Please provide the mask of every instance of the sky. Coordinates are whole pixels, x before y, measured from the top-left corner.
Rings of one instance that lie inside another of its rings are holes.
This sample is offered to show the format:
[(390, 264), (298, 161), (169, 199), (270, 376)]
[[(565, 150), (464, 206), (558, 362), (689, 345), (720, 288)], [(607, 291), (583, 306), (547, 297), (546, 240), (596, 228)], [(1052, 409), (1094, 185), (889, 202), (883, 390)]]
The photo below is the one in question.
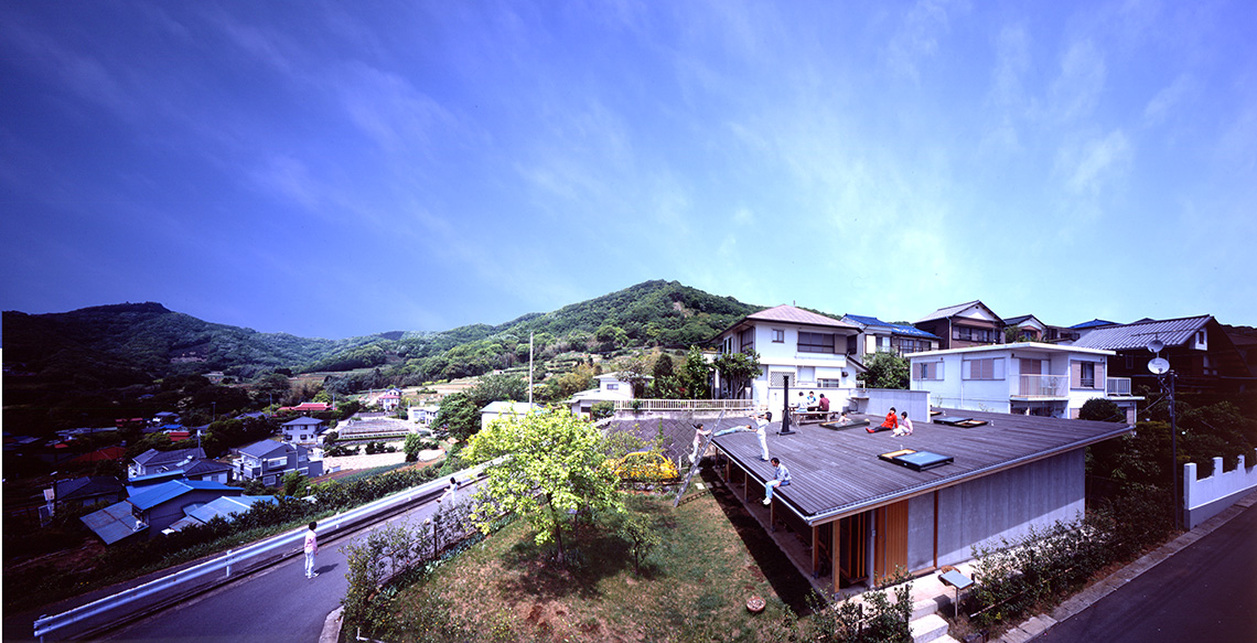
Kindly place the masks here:
[(738, 2), (734, 0), (507, 2), (157, 2), (0, 2), (0, 308), (38, 314), (120, 302), (154, 301), (204, 320), (310, 337), (339, 338), (396, 330), (438, 331), (474, 323), (498, 324), (661, 278), (758, 305), (792, 305), (913, 322), (942, 307), (980, 299), (1002, 318), (1031, 314), (1052, 325), (1212, 314), (1224, 323), (1257, 325), (1257, 7), (1251, 1), (992, 2)]

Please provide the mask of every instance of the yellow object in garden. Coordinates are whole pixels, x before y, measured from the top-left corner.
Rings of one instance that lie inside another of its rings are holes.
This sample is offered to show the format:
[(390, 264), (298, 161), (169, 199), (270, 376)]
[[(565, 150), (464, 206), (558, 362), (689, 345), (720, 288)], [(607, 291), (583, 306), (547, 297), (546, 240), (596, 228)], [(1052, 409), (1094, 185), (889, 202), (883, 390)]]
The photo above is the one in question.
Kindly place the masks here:
[(673, 481), (679, 478), (679, 473), (675, 465), (661, 454), (655, 451), (639, 451), (629, 453), (621, 458), (605, 460), (601, 466), (611, 471), (623, 481), (642, 482), (656, 482)]

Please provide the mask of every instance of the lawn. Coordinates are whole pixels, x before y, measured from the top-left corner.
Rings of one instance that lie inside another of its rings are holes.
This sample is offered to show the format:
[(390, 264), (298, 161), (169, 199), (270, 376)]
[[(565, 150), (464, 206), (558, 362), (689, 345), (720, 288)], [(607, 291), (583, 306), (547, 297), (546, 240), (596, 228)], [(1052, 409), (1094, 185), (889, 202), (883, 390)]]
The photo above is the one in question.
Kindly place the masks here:
[[(577, 554), (565, 569), (552, 561), (552, 547), (537, 547), (527, 521), (515, 521), (424, 577), (398, 594), (394, 612), (404, 640), (442, 640), (433, 633), (444, 627), (451, 637), (472, 633), (486, 641), (747, 641), (783, 639), (794, 630), (795, 614), (806, 609), (806, 597), (811, 588), (722, 486), (674, 509), (670, 497), (638, 494), (625, 496), (630, 508), (651, 517), (663, 542), (650, 553), (638, 574), (622, 540), (607, 529), (584, 525), (575, 537)], [(745, 605), (751, 596), (762, 596), (768, 604), (762, 613), (752, 615)]]

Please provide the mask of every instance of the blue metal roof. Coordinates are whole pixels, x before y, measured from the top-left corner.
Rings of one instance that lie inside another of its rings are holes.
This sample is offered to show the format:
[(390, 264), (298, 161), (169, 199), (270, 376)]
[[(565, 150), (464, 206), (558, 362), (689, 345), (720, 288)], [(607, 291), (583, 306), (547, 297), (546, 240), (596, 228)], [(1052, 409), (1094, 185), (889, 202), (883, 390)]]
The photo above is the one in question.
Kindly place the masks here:
[(879, 326), (889, 328), (896, 334), (933, 339), (939, 339), (936, 335), (909, 325), (889, 323), (882, 321), (876, 317), (848, 314), (844, 317), (852, 319), (863, 325), (870, 326)]
[(1085, 329), (1100, 326), (1105, 326), (1114, 325), (1117, 323), (1105, 320), (1095, 319), (1090, 321), (1077, 324), (1069, 327), (1072, 329)]
[(207, 481), (176, 480), (157, 485), (142, 492), (127, 500), (138, 509), (144, 511), (187, 493), (195, 490), (235, 492), (230, 495), (238, 495), (242, 490), (237, 487), (230, 487), (222, 483)]

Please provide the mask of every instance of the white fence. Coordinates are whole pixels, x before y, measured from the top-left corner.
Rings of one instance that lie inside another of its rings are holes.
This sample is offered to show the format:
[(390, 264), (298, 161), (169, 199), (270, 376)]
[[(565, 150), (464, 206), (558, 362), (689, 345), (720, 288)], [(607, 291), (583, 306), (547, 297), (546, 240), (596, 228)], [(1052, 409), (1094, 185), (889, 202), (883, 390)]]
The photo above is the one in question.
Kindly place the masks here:
[[(267, 539), (151, 581), (52, 616), (42, 616), (34, 621), (34, 636), (41, 641), (55, 634), (61, 638), (81, 638), (131, 618), (217, 586), (237, 575), (254, 570), (300, 552), (304, 536), (304, 528)], [(320, 535), (336, 534), (398, 510), (413, 502), (438, 496), (448, 485), (448, 479), (443, 477), (419, 486), (398, 492), (357, 508), (320, 520)], [(482, 474), (486, 464), (454, 474), (460, 479), (477, 478)]]
[(1257, 466), (1245, 467), (1245, 459), (1240, 455), (1236, 469), (1223, 472), (1223, 457), (1213, 457), (1213, 472), (1209, 477), (1197, 480), (1197, 466), (1194, 462), (1185, 464), (1183, 473), (1185, 510), (1187, 528), (1191, 529), (1230, 506), (1257, 486)]

